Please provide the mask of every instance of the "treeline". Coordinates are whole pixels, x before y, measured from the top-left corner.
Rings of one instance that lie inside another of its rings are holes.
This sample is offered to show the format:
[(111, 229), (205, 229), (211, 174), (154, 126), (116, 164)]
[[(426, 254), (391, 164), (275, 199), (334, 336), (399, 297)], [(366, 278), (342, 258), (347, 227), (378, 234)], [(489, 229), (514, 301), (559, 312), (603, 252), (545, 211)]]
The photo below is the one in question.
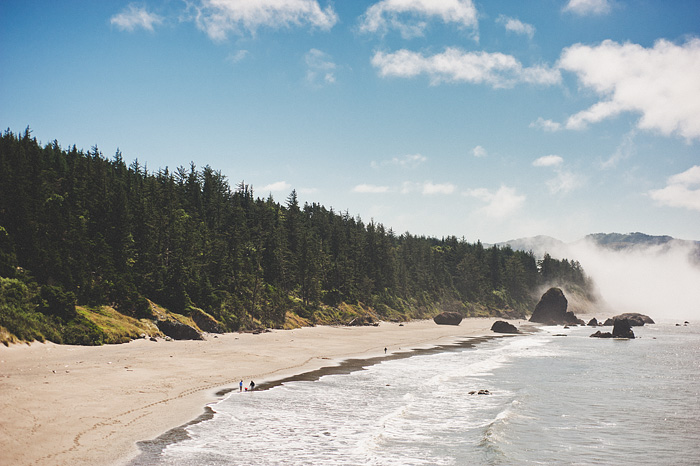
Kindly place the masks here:
[[(20, 282), (35, 294), (19, 308), (65, 322), (76, 316), (65, 309), (73, 302), (91, 306), (110, 304), (124, 314), (140, 318), (152, 317), (148, 299), (184, 316), (198, 308), (210, 314), (228, 330), (283, 325), (289, 311), (312, 322), (321, 321), (341, 306), (361, 304), (383, 318), (404, 319), (430, 315), (440, 309), (458, 310), (467, 315), (490, 310), (507, 310), (516, 316), (532, 309), (534, 293), (543, 285), (567, 282), (589, 292), (590, 285), (579, 263), (546, 258), (538, 263), (532, 253), (474, 244), (452, 237), (438, 239), (396, 233), (380, 224), (315, 204), (300, 205), (294, 190), (282, 204), (271, 198), (255, 197), (252, 187), (242, 183), (232, 188), (222, 173), (207, 166), (199, 170), (194, 165), (150, 172), (136, 160), (128, 166), (119, 151), (109, 160), (95, 147), (85, 153), (74, 146), (65, 151), (56, 140), (42, 147), (27, 129), (22, 135), (6, 131), (0, 141), (0, 274), (5, 280), (0, 290), (15, 289)], [(11, 326), (6, 303), (0, 313), (0, 326)], [(9, 300), (0, 296), (0, 307)]]

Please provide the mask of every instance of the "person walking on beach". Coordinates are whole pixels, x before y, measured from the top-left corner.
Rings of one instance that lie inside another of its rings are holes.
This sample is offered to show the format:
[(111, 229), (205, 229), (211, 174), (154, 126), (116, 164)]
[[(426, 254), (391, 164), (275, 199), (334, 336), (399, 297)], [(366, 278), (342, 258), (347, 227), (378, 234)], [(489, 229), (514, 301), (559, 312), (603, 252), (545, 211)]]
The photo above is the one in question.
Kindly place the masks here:
[(255, 385), (254, 381), (251, 381), (250, 384), (250, 391), (253, 391), (255, 386)]
[(243, 390), (243, 382), (241, 379), (239, 383), (239, 389), (241, 393)]

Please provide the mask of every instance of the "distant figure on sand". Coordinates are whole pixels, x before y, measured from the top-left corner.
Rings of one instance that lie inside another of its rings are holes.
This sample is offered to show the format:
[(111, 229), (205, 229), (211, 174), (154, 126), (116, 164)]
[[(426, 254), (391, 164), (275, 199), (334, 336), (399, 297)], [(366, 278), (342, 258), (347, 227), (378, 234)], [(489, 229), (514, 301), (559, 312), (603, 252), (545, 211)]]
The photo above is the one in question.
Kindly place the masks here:
[(254, 389), (255, 385), (254, 381), (251, 381), (250, 384), (250, 391), (252, 391)]
[(244, 381), (240, 380), (239, 385), (239, 389), (242, 393), (243, 389), (243, 382)]
[(387, 353), (387, 349), (385, 346), (384, 351), (385, 355)]

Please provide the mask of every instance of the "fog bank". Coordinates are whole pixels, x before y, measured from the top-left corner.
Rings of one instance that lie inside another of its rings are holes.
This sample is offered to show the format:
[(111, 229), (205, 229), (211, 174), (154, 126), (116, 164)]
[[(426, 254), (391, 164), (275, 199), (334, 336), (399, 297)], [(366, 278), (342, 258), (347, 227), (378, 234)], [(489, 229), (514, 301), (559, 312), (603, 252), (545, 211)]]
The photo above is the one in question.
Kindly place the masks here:
[(594, 280), (603, 300), (598, 318), (605, 317), (624, 312), (637, 312), (646, 314), (656, 320), (696, 321), (700, 325), (700, 265), (693, 257), (695, 246), (689, 242), (673, 241), (663, 245), (643, 246), (639, 245), (618, 249), (612, 249), (599, 246), (587, 238), (572, 244), (562, 245), (561, 250), (550, 251), (550, 256), (578, 260), (588, 275)]

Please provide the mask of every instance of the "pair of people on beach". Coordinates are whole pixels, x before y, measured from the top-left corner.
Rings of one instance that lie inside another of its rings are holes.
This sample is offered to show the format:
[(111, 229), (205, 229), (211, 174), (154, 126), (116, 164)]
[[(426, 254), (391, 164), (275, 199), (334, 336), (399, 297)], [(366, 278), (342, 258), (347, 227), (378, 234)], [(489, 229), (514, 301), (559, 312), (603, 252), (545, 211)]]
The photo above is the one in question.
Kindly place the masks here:
[[(254, 391), (253, 390), (255, 386), (255, 385), (254, 381), (251, 381), (249, 386), (246, 390)], [(239, 389), (242, 393), (243, 389), (243, 382), (244, 381), (240, 380), (239, 385)]]

